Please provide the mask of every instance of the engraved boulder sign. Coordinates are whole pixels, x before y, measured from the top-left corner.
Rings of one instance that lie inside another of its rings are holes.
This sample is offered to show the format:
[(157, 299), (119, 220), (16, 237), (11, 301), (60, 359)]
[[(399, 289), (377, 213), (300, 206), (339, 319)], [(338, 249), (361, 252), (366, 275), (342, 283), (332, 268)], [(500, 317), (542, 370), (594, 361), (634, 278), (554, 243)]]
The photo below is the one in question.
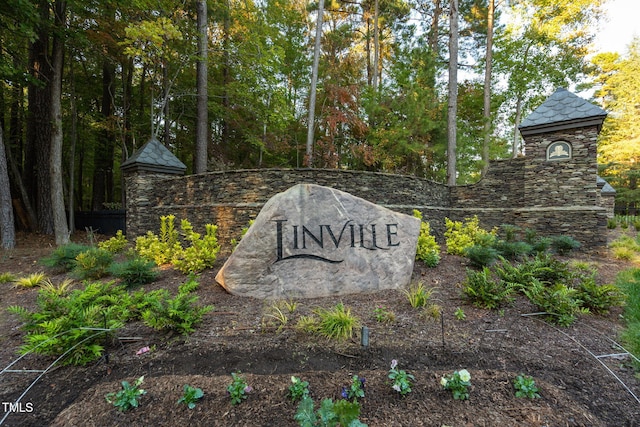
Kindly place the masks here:
[(420, 219), (393, 211), (336, 189), (310, 184), (300, 184), (272, 197), (263, 207), (255, 221), (216, 276), (216, 281), (229, 292), (235, 295), (269, 299), (294, 298), (308, 298), (372, 292), (387, 289), (398, 289), (410, 283), (420, 228)]

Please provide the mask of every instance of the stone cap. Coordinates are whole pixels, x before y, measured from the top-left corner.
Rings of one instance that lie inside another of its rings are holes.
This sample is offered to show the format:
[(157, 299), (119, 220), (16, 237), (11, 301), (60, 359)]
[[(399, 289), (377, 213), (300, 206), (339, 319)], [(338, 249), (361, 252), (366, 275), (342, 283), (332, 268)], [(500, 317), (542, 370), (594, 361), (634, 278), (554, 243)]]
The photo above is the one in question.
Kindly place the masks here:
[(603, 178), (599, 176), (597, 176), (597, 187), (601, 189), (600, 190), (602, 195), (614, 195), (616, 194), (616, 190)]
[(124, 172), (145, 171), (155, 173), (160, 173), (178, 175), (182, 175), (186, 170), (186, 165), (182, 162), (162, 144), (154, 137), (153, 137), (139, 149), (121, 165), (121, 170)]
[(605, 110), (579, 97), (563, 88), (558, 88), (555, 92), (522, 121), (518, 127), (522, 136), (577, 128), (595, 125), (600, 128), (607, 114)]

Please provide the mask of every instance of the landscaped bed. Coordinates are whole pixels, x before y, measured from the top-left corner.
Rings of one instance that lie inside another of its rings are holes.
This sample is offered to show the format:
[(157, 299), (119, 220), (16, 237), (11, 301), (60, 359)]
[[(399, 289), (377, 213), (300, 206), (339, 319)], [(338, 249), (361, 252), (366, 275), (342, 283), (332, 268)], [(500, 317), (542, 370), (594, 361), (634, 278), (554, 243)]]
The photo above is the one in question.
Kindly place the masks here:
[[(21, 400), (23, 406), (7, 417), (3, 425), (18, 426), (60, 425), (96, 426), (121, 425), (294, 426), (298, 404), (288, 396), (292, 375), (307, 382), (317, 408), (325, 397), (337, 402), (355, 374), (365, 380), (359, 420), (371, 426), (633, 426), (640, 420), (640, 384), (628, 358), (616, 344), (622, 324), (620, 306), (603, 315), (580, 315), (572, 325), (564, 327), (550, 323), (530, 301), (518, 293), (514, 301), (495, 310), (477, 308), (462, 297), (461, 283), (466, 279), (467, 258), (444, 254), (437, 267), (427, 268), (417, 261), (413, 281), (433, 290), (429, 300), (440, 308), (441, 317), (412, 307), (403, 291), (296, 301), (293, 311), (282, 309), (288, 321), (270, 322), (273, 303), (230, 295), (215, 283), (214, 276), (223, 260), (198, 276), (198, 304), (214, 306), (191, 335), (152, 330), (140, 321), (132, 321), (118, 331), (103, 357), (84, 366), (60, 366), (43, 375)], [(302, 317), (314, 315), (319, 308), (330, 309), (341, 303), (369, 329), (368, 347), (362, 347), (359, 327), (350, 340), (332, 340), (304, 332), (295, 327)], [(53, 282), (60, 282), (68, 276), (45, 268), (38, 261), (53, 250), (51, 241), (41, 236), (21, 235), (16, 250), (1, 255), (0, 271), (24, 275), (43, 270)], [(20, 318), (3, 310), (0, 314), (0, 328), (5, 332), (0, 339), (0, 364), (3, 368), (16, 359), (24, 334)], [(614, 260), (604, 252), (596, 254), (573, 253), (576, 257), (598, 269), (598, 283), (613, 283), (617, 272), (634, 265)], [(35, 373), (4, 373), (0, 378), (0, 401), (13, 403), (39, 374)], [(138, 407), (122, 412), (104, 398), (122, 389), (121, 381), (132, 383), (144, 375)], [(35, 309), (38, 289), (1, 285), (0, 305)], [(457, 400), (441, 385), (442, 378), (464, 369), (470, 373), (469, 399)], [(171, 268), (162, 268), (157, 280), (143, 288), (147, 291), (165, 288), (174, 296), (187, 277)], [(389, 373), (393, 359), (399, 368), (414, 376), (411, 391), (403, 396), (394, 389)], [(518, 375), (530, 376), (539, 390), (539, 398), (517, 398), (513, 382)], [(227, 390), (236, 372), (251, 388), (240, 403), (233, 405)], [(29, 356), (17, 363), (15, 369), (45, 369), (55, 358), (44, 356)], [(202, 389), (204, 395), (191, 410), (179, 402), (186, 384)], [(393, 313), (393, 319), (384, 319), (384, 313)]]

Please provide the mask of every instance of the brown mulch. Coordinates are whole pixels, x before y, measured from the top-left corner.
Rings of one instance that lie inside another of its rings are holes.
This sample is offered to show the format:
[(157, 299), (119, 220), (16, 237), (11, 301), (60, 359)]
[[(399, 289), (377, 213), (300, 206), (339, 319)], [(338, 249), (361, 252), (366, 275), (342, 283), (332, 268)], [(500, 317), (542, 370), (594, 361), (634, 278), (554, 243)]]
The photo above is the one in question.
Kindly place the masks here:
[[(215, 305), (194, 334), (186, 337), (156, 332), (139, 323), (128, 324), (118, 335), (121, 339), (109, 346), (107, 357), (86, 367), (59, 367), (42, 376), (23, 397), (21, 411), (14, 409), (2, 425), (13, 426), (180, 426), (295, 426), (296, 405), (286, 395), (292, 374), (310, 382), (311, 394), (317, 405), (324, 398), (339, 399), (342, 386), (348, 385), (353, 374), (366, 378), (365, 396), (361, 401), (361, 421), (371, 426), (640, 426), (640, 381), (631, 367), (630, 360), (615, 344), (622, 327), (619, 307), (606, 316), (584, 315), (571, 327), (561, 329), (543, 321), (531, 304), (523, 298), (497, 312), (472, 307), (459, 294), (467, 266), (463, 258), (443, 254), (441, 264), (433, 270), (416, 265), (413, 278), (434, 289), (433, 300), (441, 306), (442, 318), (434, 318), (410, 307), (402, 291), (387, 291), (373, 294), (297, 301), (297, 306), (283, 330), (263, 324), (263, 316), (270, 303), (230, 295), (214, 282), (216, 268), (201, 274), (198, 294), (202, 303)], [(369, 347), (361, 347), (359, 333), (345, 343), (324, 341), (295, 330), (296, 321), (318, 307), (330, 308), (341, 301), (369, 328)], [(16, 250), (0, 252), (0, 271), (24, 275), (38, 271), (46, 272), (54, 282), (63, 280), (38, 262), (54, 248), (51, 237), (21, 233)], [(0, 368), (15, 360), (24, 335), (18, 318), (0, 310)], [(132, 382), (143, 374), (146, 394), (140, 398), (140, 407), (123, 413), (105, 401), (105, 394), (119, 390), (121, 380)], [(440, 385), (440, 377), (465, 367), (472, 375), (469, 401), (456, 401)], [(39, 374), (5, 373), (0, 376), (0, 402), (14, 402)], [(575, 255), (598, 267), (600, 283), (613, 283), (616, 273), (634, 264), (613, 260), (606, 252)], [(391, 389), (387, 376), (391, 359), (397, 359), (400, 367), (415, 376), (413, 392), (402, 398)], [(0, 307), (17, 305), (34, 308), (37, 289), (18, 289), (6, 284), (0, 286)], [(231, 382), (231, 372), (239, 372), (253, 388), (245, 401), (233, 407), (225, 389)], [(542, 396), (538, 399), (515, 398), (512, 382), (517, 374), (533, 376)], [(192, 410), (176, 403), (186, 383), (202, 389), (206, 395)], [(167, 288), (174, 292), (186, 277), (170, 269), (163, 269), (159, 280), (145, 289)], [(21, 369), (44, 369), (52, 359), (30, 356), (13, 367)], [(373, 309), (382, 305), (395, 314), (394, 322), (376, 323)], [(454, 314), (459, 307), (467, 317), (459, 321)], [(136, 356), (137, 350), (148, 345), (152, 350)], [(86, 235), (74, 235), (73, 241), (86, 241)], [(7, 405), (3, 405), (0, 417), (5, 416)]]

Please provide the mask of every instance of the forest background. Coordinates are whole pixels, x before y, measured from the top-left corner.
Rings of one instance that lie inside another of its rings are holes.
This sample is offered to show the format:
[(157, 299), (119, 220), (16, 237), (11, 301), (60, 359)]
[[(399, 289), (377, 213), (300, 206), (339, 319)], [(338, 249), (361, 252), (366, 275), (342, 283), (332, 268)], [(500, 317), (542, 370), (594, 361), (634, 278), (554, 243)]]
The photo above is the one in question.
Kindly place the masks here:
[(591, 99), (609, 112), (599, 139), (599, 173), (617, 189), (617, 206), (634, 215), (640, 196), (636, 181), (640, 172), (640, 39), (634, 37), (625, 53), (595, 53), (593, 41), (607, 0), (271, 0), (10, 0), (0, 3), (0, 235), (3, 249), (15, 246), (15, 228), (55, 235), (57, 244), (67, 243), (74, 226), (73, 211), (122, 208), (121, 163), (150, 138), (157, 138), (188, 166), (187, 173), (244, 168), (287, 167), (343, 168), (415, 175), (451, 185), (473, 183), (480, 179), (490, 160), (514, 157), (525, 153), (516, 128), (522, 119), (558, 87), (593, 94)]

